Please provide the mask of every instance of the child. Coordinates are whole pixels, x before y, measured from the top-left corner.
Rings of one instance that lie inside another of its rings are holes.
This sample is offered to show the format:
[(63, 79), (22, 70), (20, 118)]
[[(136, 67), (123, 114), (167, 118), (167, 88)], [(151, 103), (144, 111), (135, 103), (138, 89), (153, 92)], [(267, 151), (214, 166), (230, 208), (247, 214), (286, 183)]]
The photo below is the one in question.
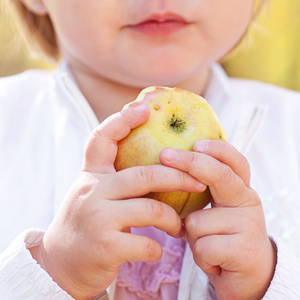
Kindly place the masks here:
[[(115, 0), (88, 1), (76, 0), (11, 0), (30, 33), (28, 37), (38, 42), (44, 52), (54, 58), (62, 55), (62, 63), (57, 71), (32, 71), (0, 80), (0, 117), (1, 223), (0, 294), (2, 299), (113, 299), (121, 300), (132, 299), (297, 299), (300, 293), (299, 226), (300, 163), (299, 120), (300, 94), (260, 83), (228, 78), (216, 62), (234, 48), (245, 33), (252, 18), (253, 0), (208, 1), (146, 0), (127, 1)], [(124, 104), (134, 99), (141, 89), (150, 85), (177, 86), (203, 95), (213, 107), (227, 131), (230, 143), (218, 141), (196, 141), (193, 151), (163, 150), (160, 157), (162, 165), (130, 168), (120, 172), (115, 171), (114, 164), (119, 140), (148, 119), (149, 109), (143, 105), (134, 105), (120, 112)], [(172, 208), (162, 203), (141, 197), (151, 191), (203, 191), (208, 185), (212, 194), (212, 207), (192, 213), (182, 222)]]

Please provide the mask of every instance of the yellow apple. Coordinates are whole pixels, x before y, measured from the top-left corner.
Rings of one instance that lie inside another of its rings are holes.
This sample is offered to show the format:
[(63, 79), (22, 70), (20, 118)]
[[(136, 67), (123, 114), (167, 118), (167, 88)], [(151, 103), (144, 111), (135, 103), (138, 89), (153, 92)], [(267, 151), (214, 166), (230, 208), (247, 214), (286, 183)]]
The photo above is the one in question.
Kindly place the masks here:
[[(150, 116), (146, 123), (132, 130), (129, 135), (119, 142), (118, 147), (118, 152), (115, 164), (116, 171), (135, 166), (160, 164), (159, 154), (163, 148), (170, 147), (176, 149), (192, 150), (194, 142), (200, 139), (211, 139), (226, 140), (226, 133), (213, 110), (204, 98), (191, 92), (177, 88), (157, 87), (148, 87), (140, 93), (135, 101), (142, 102), (150, 107)], [(173, 207), (182, 219), (186, 217), (190, 212), (204, 208), (209, 203), (211, 196), (208, 188), (202, 193), (191, 193), (179, 191), (171, 192), (153, 192), (146, 195), (146, 196), (166, 203)]]

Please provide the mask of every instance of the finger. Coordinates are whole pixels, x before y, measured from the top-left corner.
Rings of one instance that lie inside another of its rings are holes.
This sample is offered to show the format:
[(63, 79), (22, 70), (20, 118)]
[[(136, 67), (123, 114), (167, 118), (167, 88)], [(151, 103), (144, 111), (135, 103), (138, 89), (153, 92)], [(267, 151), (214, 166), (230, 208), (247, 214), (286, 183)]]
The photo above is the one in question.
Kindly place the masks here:
[(153, 226), (165, 232), (174, 237), (182, 237), (182, 232), (183, 232), (181, 219), (172, 207), (156, 200), (145, 198), (137, 198), (133, 199), (120, 201), (107, 201), (109, 206), (109, 226), (117, 230), (122, 231), (126, 230), (131, 227), (144, 227)]
[(109, 175), (105, 175), (105, 178), (100, 175), (99, 180), (101, 190), (107, 199), (125, 199), (135, 197), (139, 197), (147, 194), (150, 192), (168, 192), (179, 191), (195, 193), (202, 193), (206, 188), (206, 186), (187, 173), (179, 170), (161, 165), (155, 165), (151, 166), (139, 166), (126, 169)]
[(142, 104), (139, 105), (135, 104), (109, 117), (101, 123), (98, 127), (94, 129), (89, 138), (86, 146), (84, 160), (82, 167), (83, 171), (102, 173), (110, 173), (115, 171), (114, 167), (114, 163), (117, 152), (117, 142), (127, 136), (132, 129), (144, 123), (147, 119), (149, 115), (149, 108)]
[(198, 239), (206, 236), (213, 235), (224, 235), (237, 234), (245, 230), (249, 230), (250, 224), (259, 224), (259, 218), (263, 218), (262, 206), (247, 208), (249, 207), (229, 208), (217, 207), (215, 208), (198, 211), (192, 213), (187, 216), (184, 223), (186, 239), (192, 244)]
[(235, 260), (231, 258), (237, 252), (235, 251), (237, 235), (232, 235), (228, 236), (224, 235), (216, 235), (214, 236), (209, 236), (199, 239), (192, 245), (190, 245), (192, 250), (195, 263), (204, 271), (207, 273), (218, 274), (221, 270), (221, 268), (230, 271), (235, 271), (237, 267), (233, 264)]
[(198, 140), (193, 146), (193, 150), (197, 152), (206, 154), (211, 156), (231, 167), (231, 168), (238, 176), (242, 178), (246, 186), (250, 188), (250, 167), (247, 159), (234, 147), (229, 143), (224, 141), (214, 140)]
[(135, 234), (118, 232), (117, 237), (117, 243), (118, 247), (113, 247), (112, 251), (114, 251), (116, 256), (122, 258), (120, 264), (127, 262), (138, 262), (142, 261), (147, 262), (156, 262), (161, 258), (162, 254), (162, 248), (160, 244), (154, 240), (145, 236)]
[(236, 223), (239, 219), (239, 215), (236, 208), (228, 208), (218, 207), (216, 208), (203, 210), (192, 213), (187, 216), (184, 222), (185, 230), (185, 234), (186, 238), (190, 244), (194, 244), (197, 239), (207, 236), (212, 235), (220, 235), (235, 234), (238, 227), (236, 227)]
[(247, 188), (244, 182), (231, 168), (231, 167), (225, 164), (211, 156), (206, 154), (183, 150), (178, 150), (167, 148), (161, 152), (160, 157), (163, 164), (184, 171), (188, 173), (199, 181), (209, 186), (215, 205), (220, 206), (226, 206), (257, 205), (259, 198), (253, 193), (248, 192), (252, 189)]

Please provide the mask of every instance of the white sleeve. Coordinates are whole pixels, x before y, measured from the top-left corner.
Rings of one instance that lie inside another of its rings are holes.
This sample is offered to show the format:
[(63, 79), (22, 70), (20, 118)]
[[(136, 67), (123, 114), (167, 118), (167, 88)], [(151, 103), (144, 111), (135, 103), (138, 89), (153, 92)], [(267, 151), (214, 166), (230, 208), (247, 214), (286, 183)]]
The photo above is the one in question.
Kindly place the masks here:
[(277, 263), (274, 276), (272, 280), (271, 284), (268, 290), (264, 296), (262, 300), (280, 300), (284, 299), (293, 300), (298, 300), (300, 296), (300, 258), (295, 255), (283, 242), (278, 239), (274, 238), (272, 240), (273, 244), (277, 250)]
[[(26, 231), (17, 237), (4, 252), (0, 254), (0, 299), (11, 300), (23, 299), (24, 300), (38, 300), (42, 299), (47, 300), (70, 300), (74, 299), (57, 285), (50, 276), (32, 257), (28, 248), (39, 245), (44, 235), (45, 231), (36, 229)], [(92, 299), (97, 300), (109, 300), (106, 291), (105, 291)]]
[(49, 275), (32, 257), (28, 249), (26, 249), (40, 244), (45, 231), (33, 229), (25, 232), (18, 236), (3, 253), (0, 254), (0, 299), (14, 300), (18, 299), (39, 300), (37, 299), (69, 300), (74, 299), (69, 295), (56, 284)]

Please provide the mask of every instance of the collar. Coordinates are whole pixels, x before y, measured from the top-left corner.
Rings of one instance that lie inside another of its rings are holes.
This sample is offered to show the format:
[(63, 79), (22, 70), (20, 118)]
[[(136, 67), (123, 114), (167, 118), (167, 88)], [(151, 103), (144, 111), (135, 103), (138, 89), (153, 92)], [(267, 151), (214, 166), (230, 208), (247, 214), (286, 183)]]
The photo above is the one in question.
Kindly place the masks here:
[(77, 107), (79, 111), (81, 111), (85, 120), (86, 120), (90, 129), (91, 130), (99, 125), (99, 122), (95, 114), (87, 100), (80, 90), (70, 67), (66, 61), (62, 60), (56, 73), (56, 75), (60, 80), (57, 81), (62, 85), (62, 88), (70, 94), (69, 100), (73, 102), (73, 105)]
[[(234, 92), (231, 84), (231, 80), (223, 69), (219, 64), (216, 63), (211, 65), (211, 76), (209, 84), (205, 92), (204, 97), (212, 107), (216, 113), (227, 133), (228, 139), (237, 149), (244, 153), (247, 151), (253, 140), (264, 118), (266, 109), (264, 106), (255, 104), (247, 99), (244, 99)], [(72, 95), (71, 100), (83, 113), (91, 129), (97, 126), (99, 122), (96, 116), (88, 102), (79, 89), (71, 70), (67, 62), (63, 60), (60, 65), (57, 74), (60, 78), (65, 89)]]
[[(266, 106), (257, 104), (241, 96), (235, 90), (232, 84), (232, 80), (227, 75), (223, 69), (219, 64), (212, 64), (211, 69), (211, 79), (204, 96), (212, 107), (216, 113), (227, 132), (229, 142), (233, 144), (238, 150), (245, 154), (249, 148), (255, 137), (264, 119), (266, 111)], [(247, 84), (241, 80), (239, 84), (243, 84), (245, 89), (248, 88)]]

